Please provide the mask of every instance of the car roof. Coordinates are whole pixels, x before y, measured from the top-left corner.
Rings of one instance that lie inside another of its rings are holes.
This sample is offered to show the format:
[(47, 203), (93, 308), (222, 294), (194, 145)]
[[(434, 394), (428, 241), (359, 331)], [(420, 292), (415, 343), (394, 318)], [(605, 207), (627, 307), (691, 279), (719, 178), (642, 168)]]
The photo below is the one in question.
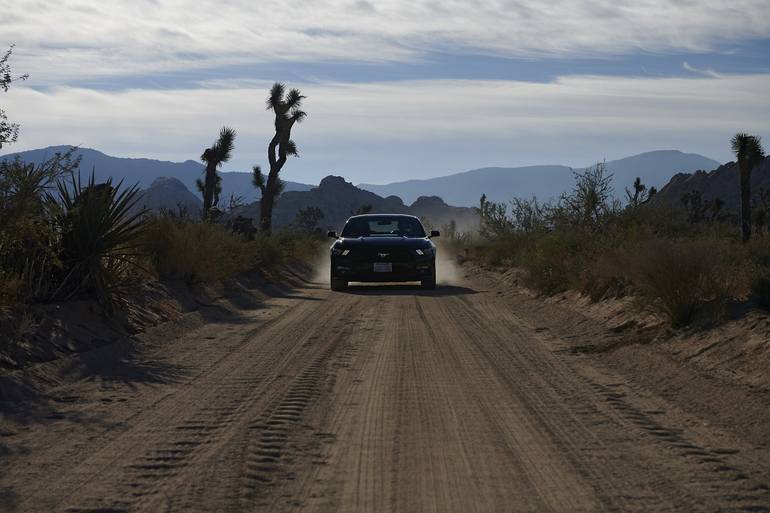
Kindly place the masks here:
[(361, 214), (352, 216), (347, 220), (359, 218), (376, 217), (394, 217), (411, 218), (419, 220), (417, 216), (406, 214)]

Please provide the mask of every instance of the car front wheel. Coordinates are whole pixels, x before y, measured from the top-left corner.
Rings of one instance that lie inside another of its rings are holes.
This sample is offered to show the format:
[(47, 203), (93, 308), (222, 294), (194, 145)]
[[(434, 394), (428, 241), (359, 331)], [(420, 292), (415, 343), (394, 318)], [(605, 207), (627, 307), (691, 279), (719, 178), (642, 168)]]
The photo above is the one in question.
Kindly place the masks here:
[(334, 291), (339, 291), (344, 290), (348, 287), (348, 283), (346, 280), (337, 278), (333, 275), (331, 275), (330, 280), (330, 289)]
[(435, 263), (432, 268), (431, 277), (421, 280), (421, 285), (423, 289), (432, 290), (436, 288), (436, 274)]

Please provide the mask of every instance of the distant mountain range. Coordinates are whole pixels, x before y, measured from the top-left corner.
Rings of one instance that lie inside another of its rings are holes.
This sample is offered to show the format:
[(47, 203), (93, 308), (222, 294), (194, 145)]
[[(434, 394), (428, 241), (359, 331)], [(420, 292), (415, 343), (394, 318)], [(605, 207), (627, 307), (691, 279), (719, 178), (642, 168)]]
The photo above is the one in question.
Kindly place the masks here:
[[(274, 225), (278, 227), (293, 224), (298, 210), (311, 206), (319, 207), (325, 214), (320, 227), (338, 229), (347, 218), (364, 206), (372, 206), (372, 212), (412, 213), (438, 228), (454, 220), (460, 231), (476, 226), (478, 221), (475, 213), (468, 207), (477, 205), (480, 196), (485, 193), (490, 200), (506, 202), (515, 196), (548, 199), (571, 189), (574, 182), (572, 168), (554, 165), (511, 168), (484, 168), (432, 179), (406, 181), (382, 185), (363, 184), (357, 187), (340, 177), (328, 176), (317, 186), (288, 181), (274, 211)], [(682, 194), (695, 190), (700, 191), (706, 199), (720, 197), (728, 208), (737, 208), (739, 195), (735, 163), (722, 164), (702, 156), (670, 150), (649, 152), (606, 163), (608, 170), (613, 173), (616, 193), (619, 197), (638, 175), (647, 186), (655, 186), (660, 190), (653, 203), (679, 205)], [(154, 160), (113, 157), (93, 149), (81, 148), (75, 152), (81, 159), (80, 171), (84, 177), (94, 171), (97, 181), (103, 181), (110, 177), (128, 184), (138, 184), (143, 190), (140, 205), (154, 210), (183, 208), (193, 215), (199, 213), (202, 203), (194, 182), (203, 175), (204, 165), (191, 160), (180, 163)], [(258, 219), (259, 194), (252, 185), (250, 173), (221, 172), (223, 179), (222, 206), (226, 206), (230, 194), (243, 197), (245, 204), (237, 213)], [(68, 150), (69, 146), (55, 146), (0, 156), (0, 160), (14, 158), (17, 154), (23, 161), (38, 163)], [(754, 171), (752, 179), (755, 195), (761, 187), (770, 191), (770, 158)]]
[[(97, 150), (86, 148), (78, 148), (73, 156), (81, 156), (80, 170), (83, 178), (93, 170), (97, 181), (104, 181), (111, 176), (115, 181), (123, 179), (125, 184), (138, 184), (140, 188), (147, 189), (158, 177), (175, 178), (183, 183), (187, 189), (195, 194), (198, 193), (195, 183), (196, 179), (202, 178), (205, 168), (201, 163), (191, 160), (180, 163), (141, 158), (125, 158), (109, 156)], [(243, 197), (245, 202), (252, 202), (260, 198), (260, 192), (251, 185), (251, 174), (239, 172), (222, 172), (222, 188), (221, 201), (226, 202), (231, 194)], [(0, 156), (0, 160), (11, 159), (18, 155), (22, 160), (32, 163), (40, 163), (51, 157), (56, 153), (63, 153), (69, 150), (70, 146), (51, 146), (51, 147), (15, 153)], [(286, 181), (286, 191), (299, 190), (309, 190), (312, 185)]]
[[(440, 229), (454, 220), (457, 231), (465, 231), (478, 227), (478, 217), (473, 209), (466, 207), (456, 207), (448, 205), (439, 197), (431, 196), (418, 197), (411, 205), (406, 205), (399, 197), (391, 196), (384, 198), (374, 193), (358, 188), (340, 176), (328, 176), (321, 180), (319, 186), (308, 191), (291, 191), (283, 193), (276, 204), (273, 214), (273, 226), (279, 228), (295, 223), (297, 211), (309, 207), (318, 207), (325, 215), (318, 225), (325, 230), (340, 230), (348, 217), (361, 212), (363, 207), (370, 207), (369, 213), (404, 213), (418, 216), (429, 226)], [(257, 220), (259, 216), (259, 203), (255, 202), (237, 210), (233, 215), (239, 215)]]
[[(451, 205), (476, 206), (483, 193), (492, 201), (507, 202), (514, 197), (528, 198), (533, 196), (546, 200), (569, 190), (574, 185), (573, 169), (580, 171), (586, 167), (572, 168), (561, 165), (541, 165), (537, 166), (510, 168), (490, 167), (429, 179), (403, 181), (384, 185), (360, 184), (360, 188), (385, 196), (396, 195), (409, 204), (421, 195), (438, 195)], [(625, 187), (629, 187), (636, 177), (640, 177), (643, 183), (660, 189), (675, 173), (714, 169), (719, 166), (719, 162), (697, 154), (689, 154), (674, 150), (662, 150), (649, 152), (613, 161), (606, 162), (607, 168), (614, 176), (614, 187), (617, 195), (622, 196)]]

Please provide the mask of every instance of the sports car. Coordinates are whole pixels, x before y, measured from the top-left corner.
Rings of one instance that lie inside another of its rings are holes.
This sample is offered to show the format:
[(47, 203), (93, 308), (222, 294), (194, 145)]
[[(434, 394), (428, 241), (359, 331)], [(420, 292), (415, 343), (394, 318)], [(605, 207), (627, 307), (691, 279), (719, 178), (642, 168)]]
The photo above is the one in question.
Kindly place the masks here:
[(330, 285), (332, 290), (341, 290), (346, 288), (349, 282), (397, 282), (420, 281), (423, 288), (434, 289), (436, 285), (436, 247), (430, 238), (440, 236), (439, 232), (434, 230), (427, 235), (421, 223), (417, 217), (399, 214), (368, 214), (350, 217), (339, 235), (332, 231), (328, 232), (329, 236), (336, 239), (330, 248), (331, 268)]

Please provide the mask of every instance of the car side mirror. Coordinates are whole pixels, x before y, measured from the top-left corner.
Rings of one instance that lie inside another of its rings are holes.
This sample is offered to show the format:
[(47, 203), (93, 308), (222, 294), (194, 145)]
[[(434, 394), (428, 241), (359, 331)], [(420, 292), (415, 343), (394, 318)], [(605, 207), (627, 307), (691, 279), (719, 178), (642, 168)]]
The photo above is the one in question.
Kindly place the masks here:
[(327, 234), (328, 237), (335, 238), (335, 239), (338, 238), (337, 235), (336, 231), (328, 231)]
[(431, 230), (430, 234), (430, 238), (437, 237), (441, 236), (440, 235), (440, 232), (437, 230)]

